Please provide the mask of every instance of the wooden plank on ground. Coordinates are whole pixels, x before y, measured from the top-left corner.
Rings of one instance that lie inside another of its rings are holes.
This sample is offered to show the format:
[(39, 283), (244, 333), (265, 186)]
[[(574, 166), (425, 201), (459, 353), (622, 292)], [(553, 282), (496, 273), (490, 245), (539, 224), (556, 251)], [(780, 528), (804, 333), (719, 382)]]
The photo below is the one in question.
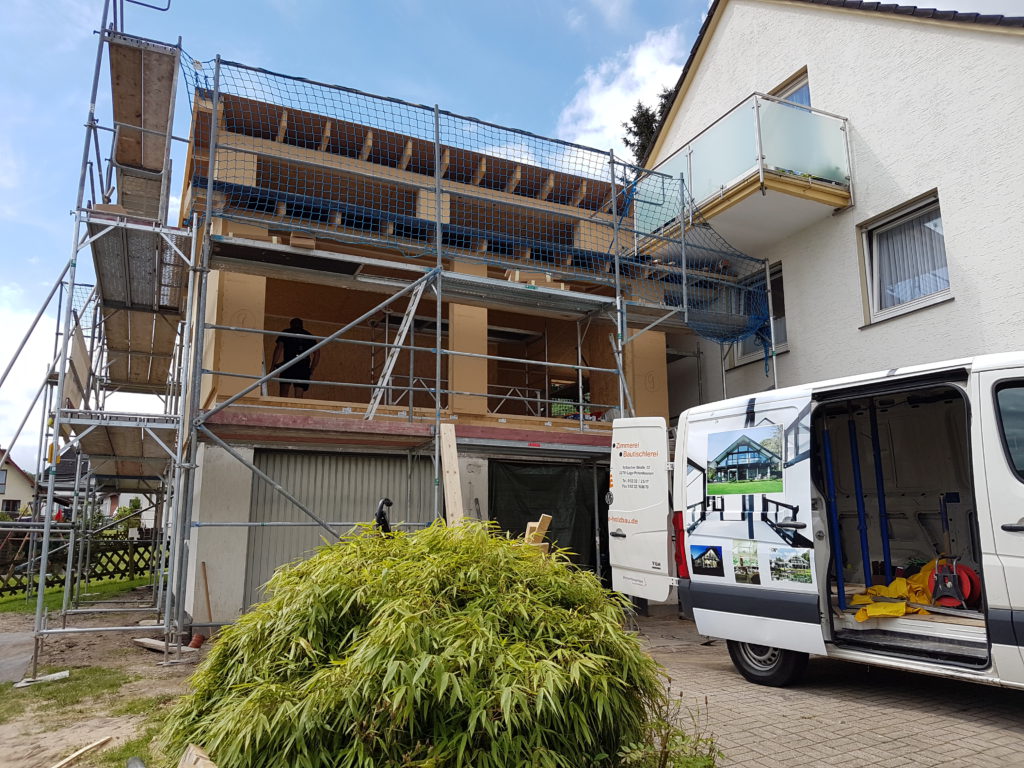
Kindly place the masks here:
[(80, 749), (52, 766), (52, 768), (65, 768), (75, 763), (81, 757), (95, 750), (104, 745), (112, 739), (112, 736), (107, 736)]
[(218, 768), (215, 764), (204, 750), (194, 744), (190, 744), (181, 758), (178, 764), (177, 768)]
[(455, 429), (455, 425), (450, 423), (442, 423), (440, 432), (441, 450), (441, 460), (446, 518), (448, 525), (453, 525), (459, 522), (463, 517), (463, 508)]
[[(135, 638), (131, 641), (138, 646), (148, 650), (157, 651), (161, 653), (165, 652), (165, 641), (152, 638)], [(184, 644), (181, 649), (184, 652), (197, 652), (197, 650)], [(177, 650), (175, 645), (175, 651)]]

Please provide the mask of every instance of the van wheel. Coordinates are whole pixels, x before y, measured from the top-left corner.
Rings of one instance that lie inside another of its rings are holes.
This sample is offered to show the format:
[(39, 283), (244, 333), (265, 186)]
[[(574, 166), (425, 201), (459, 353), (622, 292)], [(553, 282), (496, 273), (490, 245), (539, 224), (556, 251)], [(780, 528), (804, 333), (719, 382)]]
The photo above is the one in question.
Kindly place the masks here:
[(808, 661), (808, 654), (761, 645), (728, 640), (727, 645), (732, 662), (743, 677), (754, 683), (777, 687), (783, 687), (798, 681), (804, 672)]

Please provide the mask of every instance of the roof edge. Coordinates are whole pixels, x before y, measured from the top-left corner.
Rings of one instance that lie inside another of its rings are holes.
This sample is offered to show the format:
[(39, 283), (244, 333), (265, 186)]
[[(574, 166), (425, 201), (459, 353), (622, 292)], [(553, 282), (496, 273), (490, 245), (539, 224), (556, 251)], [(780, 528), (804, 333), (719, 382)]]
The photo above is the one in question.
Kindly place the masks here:
[[(946, 11), (923, 7), (871, 0), (760, 0), (770, 2), (814, 6), (826, 9), (883, 14), (909, 20), (955, 25), (974, 24), (993, 31), (1024, 31), (1024, 16), (1007, 16), (999, 14), (984, 14), (972, 12)], [(698, 64), (706, 43), (717, 25), (721, 9), (730, 0), (714, 0), (709, 8), (675, 86), (669, 108), (659, 123), (653, 140), (644, 156), (638, 159), (638, 165), (648, 168), (648, 162), (662, 144), (664, 127), (677, 112), (680, 94), (692, 69)]]

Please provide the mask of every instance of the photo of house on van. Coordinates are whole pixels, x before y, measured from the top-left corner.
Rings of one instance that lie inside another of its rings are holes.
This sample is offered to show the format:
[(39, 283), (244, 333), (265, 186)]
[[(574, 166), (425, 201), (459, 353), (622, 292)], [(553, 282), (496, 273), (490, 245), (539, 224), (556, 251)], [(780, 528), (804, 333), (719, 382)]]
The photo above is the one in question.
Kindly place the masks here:
[(732, 558), (734, 575), (737, 583), (754, 584), (761, 584), (758, 557), (758, 544), (756, 540), (747, 540), (733, 539)]
[(811, 550), (803, 548), (777, 547), (770, 547), (769, 556), (771, 575), (772, 580), (777, 581), (792, 582), (808, 584), (812, 583), (811, 558)]
[(691, 572), (700, 575), (724, 577), (724, 566), (721, 546), (690, 545)]
[(713, 433), (708, 435), (707, 496), (739, 494), (778, 493), (783, 492), (783, 434), (781, 425), (768, 425), (752, 428)]

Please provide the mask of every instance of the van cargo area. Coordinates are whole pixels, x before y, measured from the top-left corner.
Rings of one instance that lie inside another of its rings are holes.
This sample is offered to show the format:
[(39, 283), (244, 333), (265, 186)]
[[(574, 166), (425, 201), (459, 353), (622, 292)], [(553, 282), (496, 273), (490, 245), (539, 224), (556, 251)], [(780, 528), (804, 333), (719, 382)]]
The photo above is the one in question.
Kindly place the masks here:
[[(896, 392), (820, 395), (812, 416), (813, 476), (818, 497), (813, 504), (825, 513), (830, 546), (817, 549), (816, 555), (831, 562), (818, 564), (829, 577), (820, 588), (830, 607), (827, 622), (835, 646), (979, 668), (989, 664), (980, 545), (970, 456), (968, 403), (958, 388), (948, 385), (931, 385)], [(933, 594), (945, 595), (928, 608)]]

